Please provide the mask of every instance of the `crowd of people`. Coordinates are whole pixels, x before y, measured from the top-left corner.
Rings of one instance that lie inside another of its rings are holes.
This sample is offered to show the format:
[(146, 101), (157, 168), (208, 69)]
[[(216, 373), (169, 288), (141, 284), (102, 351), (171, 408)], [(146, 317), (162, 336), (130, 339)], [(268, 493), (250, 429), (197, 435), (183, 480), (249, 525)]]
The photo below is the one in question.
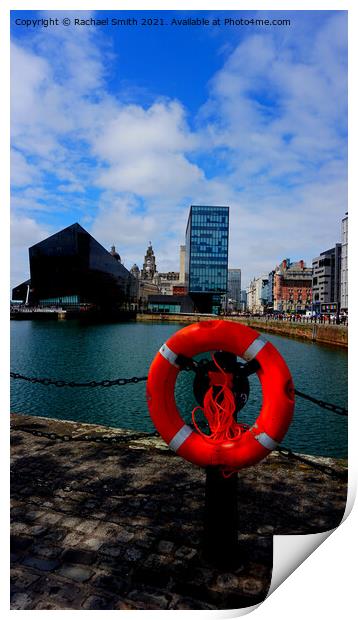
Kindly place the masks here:
[(348, 314), (344, 313), (336, 314), (316, 314), (306, 315), (290, 313), (280, 313), (260, 314), (242, 313), (241, 316), (252, 317), (267, 321), (283, 321), (305, 323), (334, 324), (332, 325), (348, 325)]

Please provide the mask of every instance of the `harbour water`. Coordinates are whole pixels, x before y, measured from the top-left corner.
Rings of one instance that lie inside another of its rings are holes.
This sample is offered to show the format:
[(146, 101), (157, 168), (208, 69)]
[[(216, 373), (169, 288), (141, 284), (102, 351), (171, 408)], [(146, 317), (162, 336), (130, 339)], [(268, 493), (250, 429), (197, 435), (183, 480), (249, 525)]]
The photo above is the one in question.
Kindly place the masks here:
[[(79, 381), (111, 379), (147, 375), (151, 362), (159, 348), (182, 325), (170, 323), (123, 323), (83, 325), (74, 320), (61, 322), (43, 321), (11, 321), (11, 370), (28, 376)], [(118, 387), (77, 388), (45, 386), (20, 380), (11, 380), (11, 411), (19, 413), (86, 422), (150, 432), (155, 430), (148, 413), (145, 397), (145, 382)], [(318, 398), (347, 407), (347, 350), (265, 334), (284, 357), (291, 371), (296, 389)], [(347, 418), (322, 409), (297, 397), (294, 420), (283, 442), (284, 447), (307, 454), (347, 458)], [(177, 402), (183, 417), (190, 422), (192, 409), (197, 405), (192, 390), (193, 373), (181, 372), (176, 387)], [(261, 390), (257, 375), (250, 376), (250, 399), (238, 417), (241, 421), (251, 423), (257, 417), (261, 404)]]

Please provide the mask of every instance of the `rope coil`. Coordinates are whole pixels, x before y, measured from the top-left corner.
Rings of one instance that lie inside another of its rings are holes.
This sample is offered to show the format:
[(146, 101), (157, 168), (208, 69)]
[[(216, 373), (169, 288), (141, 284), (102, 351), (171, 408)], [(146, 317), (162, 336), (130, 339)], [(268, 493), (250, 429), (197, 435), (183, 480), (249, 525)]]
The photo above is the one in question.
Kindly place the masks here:
[[(239, 440), (248, 427), (247, 425), (236, 422), (234, 415), (237, 407), (234, 395), (229, 386), (230, 379), (230, 375), (224, 371), (215, 358), (214, 354), (210, 354), (215, 365), (218, 369), (220, 373), (211, 373), (211, 381), (212, 385), (206, 393), (204, 398), (203, 407), (199, 405), (192, 410), (192, 421), (194, 426), (198, 433), (206, 439), (216, 443), (228, 440)], [(199, 410), (202, 412), (208, 424), (210, 431), (210, 435), (206, 434), (200, 429), (196, 420), (196, 414)]]

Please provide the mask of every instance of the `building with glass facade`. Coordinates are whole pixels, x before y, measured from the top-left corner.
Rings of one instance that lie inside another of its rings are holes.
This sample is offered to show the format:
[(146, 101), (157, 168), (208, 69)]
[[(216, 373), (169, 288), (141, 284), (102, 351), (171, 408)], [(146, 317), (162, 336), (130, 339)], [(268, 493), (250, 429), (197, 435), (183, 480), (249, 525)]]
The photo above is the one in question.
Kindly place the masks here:
[(312, 264), (313, 273), (312, 280), (312, 310), (318, 314), (321, 312), (338, 312), (341, 293), (340, 286), (341, 262), (341, 255), (342, 247), (340, 243), (336, 243), (335, 247), (321, 253), (318, 257), (313, 259)]
[[(30, 304), (43, 306), (54, 305), (71, 308), (87, 305), (92, 305), (98, 308), (128, 308), (128, 304), (133, 301), (134, 279), (121, 262), (101, 245), (84, 229), (79, 224), (75, 223), (29, 248), (30, 274)], [(26, 287), (16, 287), (21, 290)]]
[(197, 312), (218, 312), (221, 304), (222, 295), (226, 295), (228, 284), (228, 251), (229, 229), (229, 207), (223, 206), (213, 206), (191, 205), (186, 232), (185, 279), (189, 294), (194, 302)]
[(227, 295), (228, 299), (228, 302), (233, 310), (240, 310), (241, 294), (241, 269), (232, 268), (228, 270), (228, 291)]
[(342, 221), (341, 230), (341, 263), (340, 284), (341, 282), (340, 300), (341, 310), (348, 311), (348, 214), (347, 212)]
[(148, 298), (148, 311), (154, 313), (159, 313), (163, 314), (167, 313), (171, 314), (176, 313), (193, 313), (194, 309), (193, 301), (189, 296), (185, 295), (178, 296), (172, 295), (150, 295)]

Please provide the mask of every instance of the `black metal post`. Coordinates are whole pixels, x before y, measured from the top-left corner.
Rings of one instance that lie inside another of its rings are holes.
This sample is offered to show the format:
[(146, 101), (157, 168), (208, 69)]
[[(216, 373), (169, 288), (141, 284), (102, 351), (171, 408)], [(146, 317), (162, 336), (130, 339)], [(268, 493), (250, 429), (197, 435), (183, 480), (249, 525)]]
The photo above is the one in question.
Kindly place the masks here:
[(233, 473), (230, 477), (224, 478), (219, 467), (214, 466), (206, 467), (205, 506), (203, 546), (204, 554), (207, 559), (217, 565), (223, 567), (234, 567), (239, 564), (238, 541), (238, 513), (237, 496), (238, 476), (237, 472)]

